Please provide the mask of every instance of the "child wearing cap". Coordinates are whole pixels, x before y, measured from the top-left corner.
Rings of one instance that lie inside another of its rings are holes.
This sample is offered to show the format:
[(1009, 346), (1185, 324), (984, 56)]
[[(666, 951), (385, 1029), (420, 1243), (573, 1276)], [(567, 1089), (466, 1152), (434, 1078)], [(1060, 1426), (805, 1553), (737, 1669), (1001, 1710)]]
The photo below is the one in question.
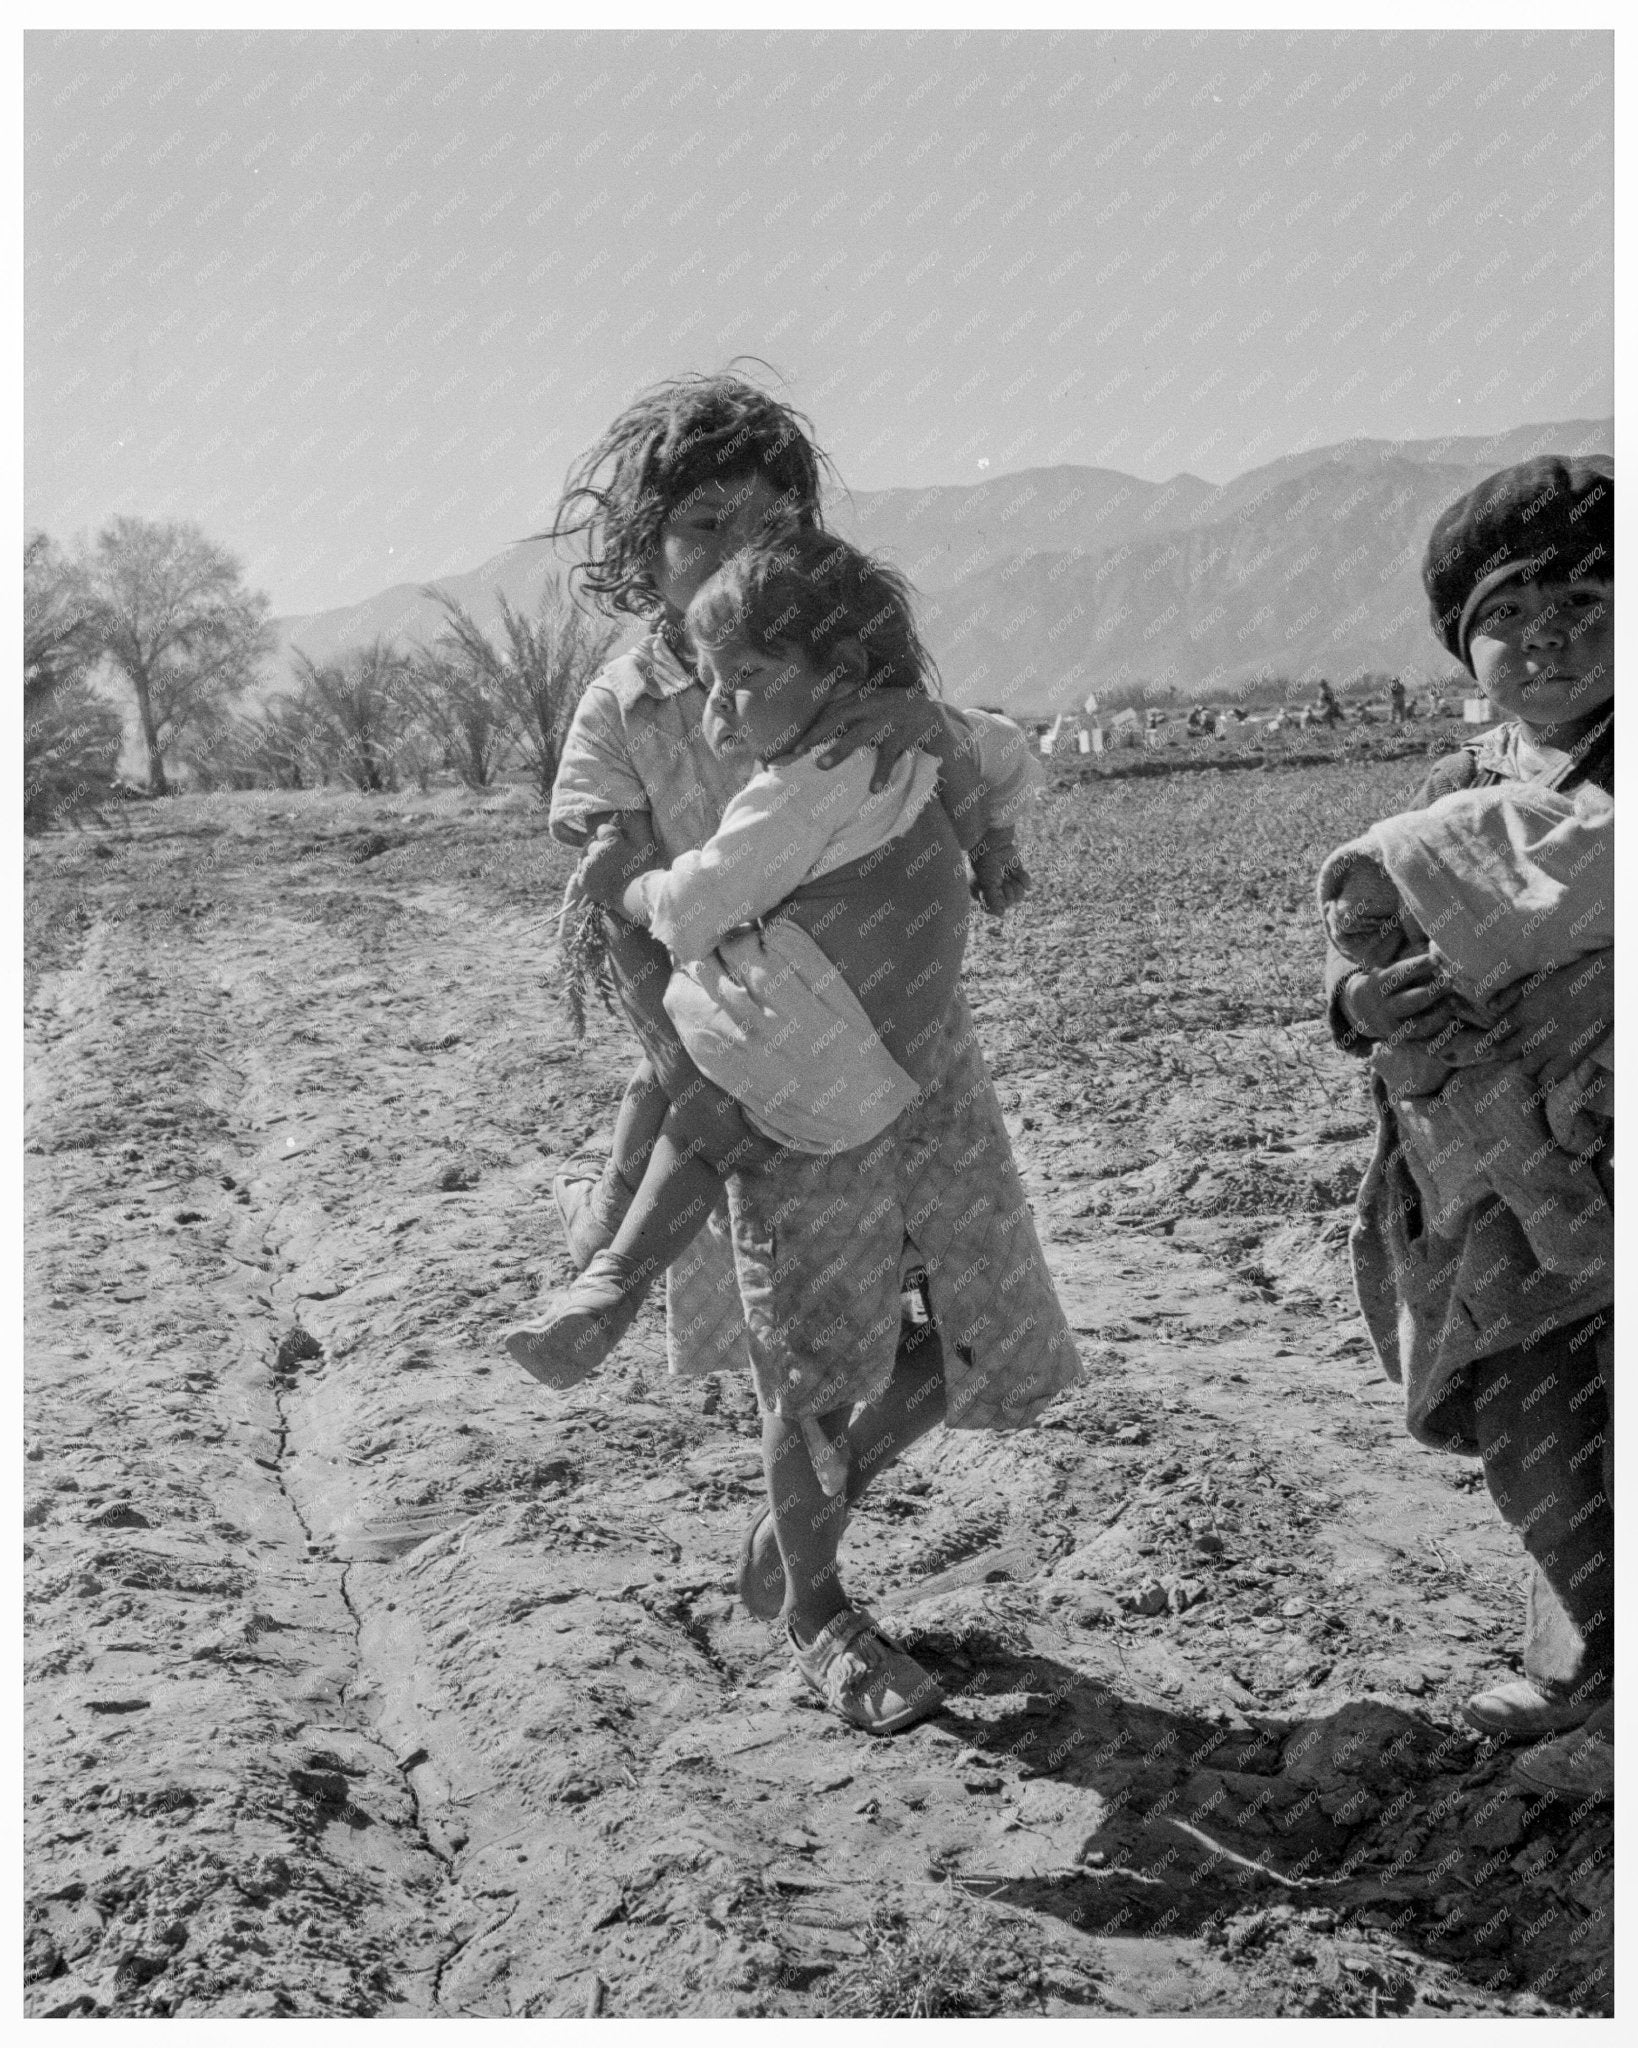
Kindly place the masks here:
[[(1544, 1739), (1516, 1767), (1530, 1783), (1575, 1797), (1608, 1797), (1613, 1777), (1612, 1237), (1600, 1219), (1572, 1272), (1555, 1271), (1540, 1258), (1516, 1207), (1480, 1185), (1436, 1216), (1426, 1212), (1388, 1088), (1373, 1076), (1379, 1130), (1350, 1242), (1360, 1306), (1386, 1372), (1404, 1385), (1410, 1432), (1428, 1445), (1482, 1458), (1488, 1490), (1532, 1560), (1521, 1679), (1499, 1683), (1468, 1701), (1467, 1718), (1491, 1734)], [(1544, 455), (1495, 474), (1436, 521), (1422, 567), (1435, 633), (1472, 673), (1503, 721), (1435, 766), (1415, 801), (1418, 810), (1458, 791), (1512, 786), (1570, 794), (1590, 786), (1613, 797), (1613, 461)], [(1332, 944), (1327, 973), (1330, 1023), (1340, 1048), (1365, 1056), (1386, 1044), (1458, 1066), (1507, 1049), (1508, 1024), (1547, 1090), (1605, 1050), (1613, 1020), (1608, 950), (1534, 976), (1525, 1029), (1522, 1004), (1480, 1038), (1437, 946), (1425, 945), (1384, 965), (1361, 964)]]

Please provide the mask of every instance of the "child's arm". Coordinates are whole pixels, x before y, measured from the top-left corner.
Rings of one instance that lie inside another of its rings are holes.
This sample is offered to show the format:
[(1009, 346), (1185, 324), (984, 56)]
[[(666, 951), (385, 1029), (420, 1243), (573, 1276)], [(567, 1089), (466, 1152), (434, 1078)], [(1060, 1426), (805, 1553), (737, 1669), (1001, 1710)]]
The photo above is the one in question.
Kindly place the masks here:
[(1026, 735), (1013, 721), (1001, 715), (977, 710), (953, 710), (949, 715), (968, 741), (976, 767), (981, 834), (968, 851), (974, 867), (977, 891), (986, 909), (999, 916), (1023, 898), (1033, 885), (1017, 846), (1017, 826), (1032, 810), (1045, 779), (1036, 754)]
[(804, 738), (810, 748), (832, 742), (818, 758), (819, 768), (828, 770), (867, 748), (875, 749), (876, 759), (869, 787), (873, 794), (885, 788), (896, 764), (906, 752), (922, 751), (939, 762), (939, 795), (964, 852), (971, 853), (984, 834), (979, 770), (966, 730), (957, 723), (961, 716), (918, 692), (901, 689), (880, 689), (848, 700), (823, 714)]
[(831, 746), (818, 757), (820, 768), (831, 768), (858, 751), (873, 747), (877, 758), (870, 786), (872, 791), (883, 789), (898, 759), (906, 752), (920, 749), (940, 762), (940, 797), (963, 850), (973, 862), (979, 893), (987, 909), (999, 914), (1027, 893), (1031, 882), (1017, 849), (1016, 826), (1044, 778), (1025, 736), (1010, 719), (983, 712), (956, 710), (912, 691), (884, 690), (863, 698), (854, 698), (826, 713), (808, 737), (816, 745), (833, 734)]
[(623, 913), (623, 895), (638, 876), (664, 864), (647, 811), (593, 812), (584, 819), (590, 834), (586, 852), (571, 880), (566, 902), (575, 897), (589, 898), (604, 908)]
[(811, 749), (830, 743), (818, 758), (819, 768), (830, 770), (858, 751), (875, 750), (876, 760), (869, 787), (872, 794), (885, 790), (895, 764), (905, 753), (920, 749), (942, 761), (952, 739), (947, 709), (937, 701), (918, 692), (901, 689), (883, 689), (864, 695), (851, 695), (826, 710), (804, 736), (804, 744)]
[(829, 777), (821, 790), (764, 769), (731, 801), (710, 841), (665, 867), (653, 845), (616, 829), (600, 840), (581, 865), (581, 880), (588, 893), (648, 928), (679, 963), (706, 957), (727, 933), (751, 923), (785, 900), (810, 873), (845, 814), (864, 797), (863, 766), (854, 769), (855, 791)]

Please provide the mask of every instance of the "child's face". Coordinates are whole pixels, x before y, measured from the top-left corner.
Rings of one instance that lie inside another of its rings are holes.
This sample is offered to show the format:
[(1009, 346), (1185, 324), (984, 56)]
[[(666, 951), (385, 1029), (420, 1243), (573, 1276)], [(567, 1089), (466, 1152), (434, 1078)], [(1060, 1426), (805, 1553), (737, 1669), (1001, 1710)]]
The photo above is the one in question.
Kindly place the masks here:
[(732, 640), (716, 648), (702, 648), (698, 655), (699, 672), (710, 692), (702, 725), (708, 745), (718, 757), (743, 752), (765, 761), (793, 750), (843, 681), (840, 668), (824, 674), (793, 649), (760, 650)]
[(1468, 652), (1479, 686), (1500, 712), (1539, 730), (1588, 719), (1613, 697), (1613, 584), (1604, 580), (1586, 580), (1521, 582), (1501, 585), (1482, 603), (1472, 626)]
[(733, 554), (751, 539), (779, 502), (779, 493), (762, 475), (753, 473), (701, 483), (660, 526), (652, 582), (669, 609), (680, 617), (699, 590)]

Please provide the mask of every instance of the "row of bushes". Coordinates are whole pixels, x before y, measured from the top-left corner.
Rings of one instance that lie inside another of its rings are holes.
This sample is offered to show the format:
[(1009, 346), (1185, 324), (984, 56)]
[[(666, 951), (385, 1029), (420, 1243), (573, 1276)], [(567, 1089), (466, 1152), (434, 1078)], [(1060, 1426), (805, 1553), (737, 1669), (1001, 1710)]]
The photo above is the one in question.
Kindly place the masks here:
[(434, 592), (446, 615), (446, 629), (432, 645), (403, 650), (381, 638), (323, 665), (295, 652), (296, 687), (250, 715), (223, 714), (190, 734), (176, 754), (194, 787), (205, 789), (271, 787), (295, 789), (339, 782), (364, 790), (391, 790), (450, 772), (471, 788), (485, 788), (503, 771), (520, 769), (549, 796), (564, 733), (585, 684), (608, 657), (614, 629), (594, 620), (550, 586), (535, 617), (524, 616), (500, 596), (500, 637), (492, 641), (458, 602)]
[(457, 602), (432, 589), (445, 623), (431, 644), (404, 649), (380, 639), (323, 664), (296, 653), (294, 687), (249, 713), (239, 708), (273, 645), (263, 596), (245, 589), (239, 565), (192, 526), (119, 519), (91, 544), (67, 555), (42, 533), (25, 544), (24, 829), (36, 833), (131, 792), (117, 782), (126, 722), (114, 692), (128, 689), (148, 767), (146, 795), (165, 794), (172, 764), (198, 789), (299, 788), (340, 782), (365, 790), (391, 790), (447, 771), (482, 789), (501, 771), (521, 769), (547, 795), (555, 777), (562, 739), (584, 686), (608, 656), (615, 630), (581, 611), (550, 581), (532, 617), (499, 598), (499, 634), (492, 639)]

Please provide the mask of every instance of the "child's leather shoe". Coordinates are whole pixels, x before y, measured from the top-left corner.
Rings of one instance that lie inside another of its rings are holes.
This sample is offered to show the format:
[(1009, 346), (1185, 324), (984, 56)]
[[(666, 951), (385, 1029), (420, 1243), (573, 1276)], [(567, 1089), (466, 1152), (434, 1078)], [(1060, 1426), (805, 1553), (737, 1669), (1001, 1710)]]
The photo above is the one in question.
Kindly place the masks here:
[(504, 1339), (507, 1352), (538, 1381), (559, 1391), (573, 1386), (589, 1376), (613, 1352), (635, 1321), (646, 1291), (646, 1277), (633, 1276), (610, 1252), (598, 1252), (571, 1286), (553, 1295), (543, 1316), (512, 1328)]

